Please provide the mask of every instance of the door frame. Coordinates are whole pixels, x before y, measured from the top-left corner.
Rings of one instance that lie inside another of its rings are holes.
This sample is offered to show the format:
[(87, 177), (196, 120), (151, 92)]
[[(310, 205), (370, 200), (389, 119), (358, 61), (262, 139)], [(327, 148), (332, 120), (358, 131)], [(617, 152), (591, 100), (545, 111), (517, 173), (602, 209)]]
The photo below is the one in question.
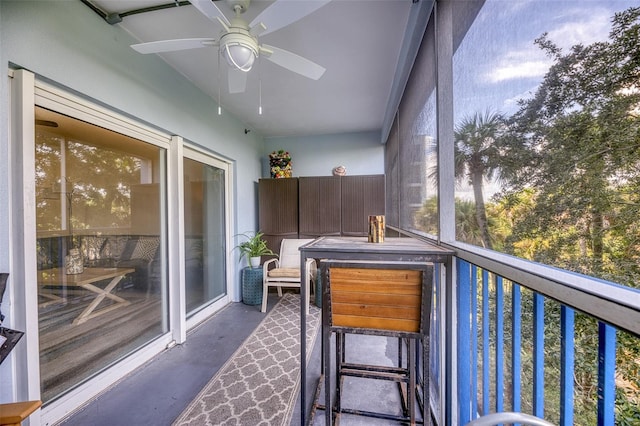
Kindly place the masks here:
[[(186, 286), (184, 262), (180, 262), (181, 288), (183, 294), (181, 310), (181, 318), (185, 318), (186, 322), (186, 329), (193, 328), (232, 301), (236, 299), (236, 286), (232, 285), (235, 271), (231, 262), (233, 220), (231, 196), (231, 183), (233, 179), (232, 170), (233, 172), (232, 162), (205, 151), (192, 144), (184, 143), (180, 159), (181, 167), (185, 158), (218, 168), (224, 171), (225, 189), (225, 215), (225, 245), (226, 249), (225, 256), (225, 276), (226, 294), (222, 297), (202, 309), (187, 319), (185, 305)], [(184, 174), (181, 172), (179, 180), (181, 198), (179, 203), (181, 221), (184, 225)], [(184, 226), (181, 226), (179, 238), (181, 250), (180, 259), (185, 259), (184, 241), (185, 237)]]

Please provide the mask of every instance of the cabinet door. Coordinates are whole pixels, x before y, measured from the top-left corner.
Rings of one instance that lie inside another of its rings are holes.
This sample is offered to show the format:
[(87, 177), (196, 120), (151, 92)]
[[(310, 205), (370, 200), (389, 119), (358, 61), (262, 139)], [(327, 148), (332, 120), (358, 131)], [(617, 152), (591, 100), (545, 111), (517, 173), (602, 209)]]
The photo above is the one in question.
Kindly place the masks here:
[(384, 175), (364, 175), (362, 176), (346, 176), (341, 178), (341, 188), (342, 236), (366, 236), (368, 233), (368, 215), (385, 215), (385, 184)]
[(321, 236), (339, 236), (341, 231), (341, 184), (340, 177), (328, 176), (322, 177), (299, 177), (299, 232), (300, 238), (315, 238)]
[(281, 179), (259, 179), (259, 230), (264, 233), (265, 239), (270, 249), (279, 254), (281, 240), (285, 238), (298, 238), (298, 178), (283, 178)]

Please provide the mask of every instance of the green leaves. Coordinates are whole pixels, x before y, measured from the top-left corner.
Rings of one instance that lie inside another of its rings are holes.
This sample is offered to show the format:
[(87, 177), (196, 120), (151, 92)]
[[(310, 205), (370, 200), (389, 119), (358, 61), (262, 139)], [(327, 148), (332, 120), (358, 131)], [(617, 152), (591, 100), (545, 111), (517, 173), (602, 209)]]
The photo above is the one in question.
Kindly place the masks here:
[(253, 235), (249, 233), (239, 234), (247, 239), (235, 247), (240, 251), (240, 260), (245, 256), (250, 257), (256, 257), (266, 255), (276, 255), (272, 250), (268, 248), (266, 241), (261, 237), (263, 237), (263, 233), (258, 232), (253, 234)]

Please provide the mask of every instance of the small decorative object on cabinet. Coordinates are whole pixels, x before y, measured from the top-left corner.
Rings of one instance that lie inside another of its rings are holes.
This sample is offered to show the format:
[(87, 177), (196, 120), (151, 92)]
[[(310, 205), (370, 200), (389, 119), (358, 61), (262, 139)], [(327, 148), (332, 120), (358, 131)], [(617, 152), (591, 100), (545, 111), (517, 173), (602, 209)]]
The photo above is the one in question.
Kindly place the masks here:
[(333, 168), (332, 171), (333, 176), (345, 176), (346, 174), (346, 167), (342, 165), (340, 165)]
[(242, 300), (244, 304), (251, 305), (262, 305), (263, 281), (263, 272), (262, 268), (257, 268), (245, 267), (242, 271)]
[(270, 168), (270, 172), (271, 178), (290, 178), (292, 175), (292, 167), (291, 158), (290, 154), (286, 151), (282, 150), (272, 152), (269, 156)]
[(247, 233), (241, 234), (247, 239), (236, 246), (240, 251), (240, 259), (246, 256), (249, 260), (251, 268), (259, 268), (260, 264), (260, 257), (264, 255), (277, 255), (273, 251), (268, 248), (266, 241), (262, 238), (264, 234), (257, 232), (252, 235)]

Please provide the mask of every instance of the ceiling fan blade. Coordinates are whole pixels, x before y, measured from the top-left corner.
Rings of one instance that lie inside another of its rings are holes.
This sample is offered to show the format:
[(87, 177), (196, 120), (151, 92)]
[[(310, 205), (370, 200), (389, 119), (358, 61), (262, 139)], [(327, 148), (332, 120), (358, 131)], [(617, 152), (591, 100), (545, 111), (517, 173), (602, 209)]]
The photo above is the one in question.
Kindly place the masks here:
[(228, 70), (228, 80), (229, 92), (230, 94), (241, 93), (245, 91), (246, 87), (247, 77), (247, 73), (237, 69), (229, 67)]
[(295, 22), (304, 17), (312, 13), (332, 0), (277, 0), (261, 12), (249, 25), (252, 28), (262, 21), (268, 29), (261, 33), (262, 36)]
[(261, 45), (265, 48), (273, 52), (269, 55), (265, 53), (264, 57), (278, 65), (311, 79), (317, 80), (323, 75), (326, 70), (325, 68), (307, 59), (289, 51), (272, 46), (266, 45)]
[(205, 47), (216, 46), (218, 45), (218, 41), (210, 38), (190, 38), (186, 39), (182, 39), (164, 40), (131, 45), (132, 48), (138, 52), (144, 54), (156, 53), (192, 49)]
[(218, 23), (218, 18), (222, 20), (228, 26), (230, 23), (226, 16), (222, 12), (211, 0), (189, 0), (191, 4), (195, 7), (204, 15), (209, 19), (214, 22)]

